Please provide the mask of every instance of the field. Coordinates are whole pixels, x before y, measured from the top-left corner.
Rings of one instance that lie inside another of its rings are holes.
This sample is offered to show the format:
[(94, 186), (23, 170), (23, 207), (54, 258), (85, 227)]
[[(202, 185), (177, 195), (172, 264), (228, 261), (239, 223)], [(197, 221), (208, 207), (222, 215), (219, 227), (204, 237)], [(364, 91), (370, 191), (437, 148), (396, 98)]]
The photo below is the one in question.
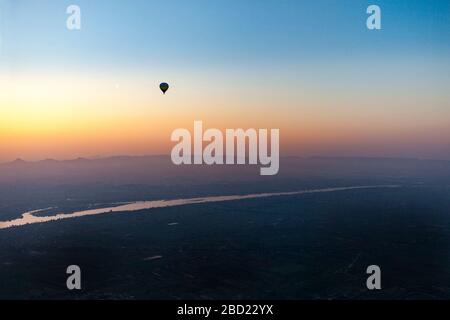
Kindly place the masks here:
[[(195, 205), (112, 214), (28, 226), (0, 231), (0, 298), (67, 299), (105, 298), (122, 299), (247, 299), (388, 298), (449, 298), (450, 268), (449, 254), (450, 240), (450, 186), (414, 185), (394, 189), (358, 190)], [(83, 290), (72, 293), (65, 288), (66, 266), (78, 264), (82, 268)], [(381, 267), (383, 290), (376, 292), (366, 290), (366, 266), (376, 264)]]

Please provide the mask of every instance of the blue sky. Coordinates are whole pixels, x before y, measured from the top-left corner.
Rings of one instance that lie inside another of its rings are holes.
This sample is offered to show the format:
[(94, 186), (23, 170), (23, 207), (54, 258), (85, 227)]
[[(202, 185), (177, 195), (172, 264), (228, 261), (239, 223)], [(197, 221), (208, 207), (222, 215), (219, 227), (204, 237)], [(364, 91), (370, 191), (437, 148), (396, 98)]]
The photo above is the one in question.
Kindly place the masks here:
[[(397, 54), (402, 55), (448, 55), (450, 30), (449, 23), (450, 2), (445, 0), (423, 1), (410, 0), (368, 1), (345, 0), (341, 1), (320, 0), (316, 1), (281, 0), (242, 0), (220, 1), (196, 0), (155, 1), (143, 0), (74, 0), (68, 1), (46, 0), (2, 0), (6, 5), (7, 18), (4, 24), (4, 61), (18, 60), (27, 66), (54, 66), (60, 63), (89, 68), (97, 66), (140, 67), (147, 65), (191, 65), (199, 67), (261, 63), (292, 63), (301, 64), (320, 59), (349, 59)], [(69, 33), (65, 30), (66, 8), (70, 4), (78, 4), (82, 10), (82, 31)], [(382, 31), (372, 32), (365, 27), (366, 9), (369, 4), (378, 4), (382, 10)]]
[[(0, 135), (7, 137), (0, 146), (4, 148), (8, 140), (8, 158), (59, 158), (97, 155), (99, 145), (103, 145), (102, 154), (168, 153), (170, 132), (176, 128), (192, 126), (193, 120), (205, 120), (208, 126), (223, 128), (249, 127), (264, 128), (280, 128), (283, 143), (282, 154), (450, 158), (450, 0), (384, 0), (380, 1), (332, 0), (303, 1), (293, 0), (0, 0), (0, 30), (2, 41), (0, 52), (0, 85), (5, 89), (0, 98)], [(66, 29), (66, 9), (71, 3), (81, 6), (82, 28), (79, 32)], [(367, 7), (373, 3), (381, 7), (383, 30), (371, 31), (366, 28)], [(158, 84), (163, 81), (172, 84), (169, 94), (162, 100)]]

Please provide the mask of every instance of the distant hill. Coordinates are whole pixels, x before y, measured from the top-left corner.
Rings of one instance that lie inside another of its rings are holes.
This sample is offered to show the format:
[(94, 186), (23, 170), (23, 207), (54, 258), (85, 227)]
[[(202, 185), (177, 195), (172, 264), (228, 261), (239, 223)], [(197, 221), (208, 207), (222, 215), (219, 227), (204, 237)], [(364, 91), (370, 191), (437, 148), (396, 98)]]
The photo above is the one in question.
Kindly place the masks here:
[(177, 166), (172, 164), (169, 156), (117, 156), (99, 159), (89, 159), (81, 158), (63, 161), (49, 159), (41, 161), (29, 162), (20, 159), (7, 163), (0, 164), (0, 184), (10, 184), (34, 182), (56, 184), (60, 183), (67, 184), (93, 183), (169, 185), (182, 183), (195, 184), (215, 183), (219, 182), (223, 183), (241, 181), (273, 181), (307, 179), (339, 179), (358, 178), (365, 179), (369, 178), (382, 179), (425, 179), (450, 180), (450, 161), (388, 158), (337, 158), (315, 157), (308, 158), (292, 157), (280, 158), (280, 172), (277, 176), (269, 177), (260, 177), (259, 172), (259, 166), (237, 165), (209, 166), (203, 165)]

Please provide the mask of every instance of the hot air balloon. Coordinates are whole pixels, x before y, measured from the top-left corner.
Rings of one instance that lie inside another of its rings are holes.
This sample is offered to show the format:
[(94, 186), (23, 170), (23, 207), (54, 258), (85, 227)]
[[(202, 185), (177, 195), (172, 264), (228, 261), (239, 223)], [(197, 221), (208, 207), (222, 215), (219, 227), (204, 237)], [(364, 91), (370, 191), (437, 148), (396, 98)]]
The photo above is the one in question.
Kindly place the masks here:
[(161, 83), (160, 86), (160, 88), (164, 95), (168, 90), (169, 88), (169, 84), (165, 83)]

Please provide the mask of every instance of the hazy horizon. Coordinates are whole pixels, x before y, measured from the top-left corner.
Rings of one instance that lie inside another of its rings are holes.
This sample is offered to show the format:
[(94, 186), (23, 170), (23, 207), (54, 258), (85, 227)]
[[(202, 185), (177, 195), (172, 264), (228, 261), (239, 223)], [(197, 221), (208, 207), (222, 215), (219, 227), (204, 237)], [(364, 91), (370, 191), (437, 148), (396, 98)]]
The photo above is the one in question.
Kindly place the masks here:
[[(46, 158), (30, 159), (19, 157), (12, 159), (8, 159), (5, 161), (0, 161), (0, 165), (14, 162), (19, 161), (23, 161), (29, 163), (34, 163), (48, 161), (55, 161), (62, 162), (80, 160), (87, 160), (89, 161), (102, 160), (114, 158), (134, 158), (157, 157), (166, 157), (170, 158), (170, 154), (114, 154), (110, 155), (88, 156), (82, 156), (71, 158)], [(407, 160), (440, 161), (450, 161), (450, 159), (429, 158), (409, 157), (376, 156), (338, 155), (307, 155), (303, 156), (299, 155), (281, 155), (280, 159), (292, 158), (307, 159), (323, 158), (324, 159), (361, 159), (374, 160), (378, 159), (383, 160)]]

